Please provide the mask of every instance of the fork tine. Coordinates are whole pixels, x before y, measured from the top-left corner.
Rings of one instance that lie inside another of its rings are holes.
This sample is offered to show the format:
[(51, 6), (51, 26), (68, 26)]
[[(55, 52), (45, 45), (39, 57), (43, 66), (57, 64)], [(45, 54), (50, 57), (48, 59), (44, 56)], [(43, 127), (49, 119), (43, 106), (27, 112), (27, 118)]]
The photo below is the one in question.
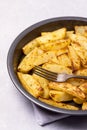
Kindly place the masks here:
[(45, 74), (47, 73), (42, 73), (39, 71), (34, 70), (34, 73), (46, 79), (54, 82), (55, 80), (56, 82), (56, 77), (54, 78), (55, 77), (50, 77), (50, 75)]
[(38, 75), (42, 77), (52, 81), (56, 81), (57, 79), (57, 73), (48, 71), (48, 70), (41, 68), (43, 67), (37, 66), (35, 68), (34, 66), (33, 72)]
[(41, 71), (42, 72), (53, 76), (57, 76), (57, 73), (56, 72), (52, 72), (43, 68), (39, 66), (35, 66), (34, 69), (35, 70)]
[(35, 73), (41, 74), (47, 77), (55, 79), (57, 76), (58, 75), (52, 76), (54, 75), (50, 75), (45, 72), (40, 71), (36, 70), (34, 70), (34, 74)]

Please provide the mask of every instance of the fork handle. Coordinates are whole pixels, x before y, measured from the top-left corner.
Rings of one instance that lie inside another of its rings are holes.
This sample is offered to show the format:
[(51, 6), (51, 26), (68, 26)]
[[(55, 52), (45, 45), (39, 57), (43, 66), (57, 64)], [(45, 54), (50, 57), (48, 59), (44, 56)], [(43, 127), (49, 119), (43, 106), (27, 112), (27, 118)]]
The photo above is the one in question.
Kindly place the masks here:
[(87, 76), (83, 76), (71, 75), (70, 78), (76, 78), (83, 79), (87, 79)]

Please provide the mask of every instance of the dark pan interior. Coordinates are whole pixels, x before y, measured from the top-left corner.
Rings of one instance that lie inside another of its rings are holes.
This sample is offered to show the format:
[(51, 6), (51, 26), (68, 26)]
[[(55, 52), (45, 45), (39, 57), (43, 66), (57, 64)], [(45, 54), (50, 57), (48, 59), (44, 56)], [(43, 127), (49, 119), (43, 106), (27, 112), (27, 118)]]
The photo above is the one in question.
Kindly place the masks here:
[(79, 111), (74, 111), (62, 109), (51, 106), (44, 103), (43, 103), (35, 98), (24, 90), (21, 84), (18, 79), (16, 74), (17, 70), (17, 67), (20, 61), (23, 56), (22, 49), (23, 46), (33, 39), (39, 36), (40, 36), (41, 32), (50, 31), (51, 31), (64, 27), (68, 28), (66, 29), (69, 30), (74, 30), (74, 26), (77, 25), (87, 25), (87, 20), (86, 18), (74, 17), (60, 17), (62, 18), (57, 18), (49, 19), (44, 21), (38, 22), (40, 23), (35, 24), (32, 26), (23, 31), (14, 41), (11, 46), (8, 53), (7, 60), (7, 66), (10, 77), (12, 81), (18, 90), (25, 96), (30, 100), (32, 101), (41, 107), (42, 107), (51, 111), (57, 112), (70, 114), (75, 115), (87, 115), (87, 111), (77, 110)]

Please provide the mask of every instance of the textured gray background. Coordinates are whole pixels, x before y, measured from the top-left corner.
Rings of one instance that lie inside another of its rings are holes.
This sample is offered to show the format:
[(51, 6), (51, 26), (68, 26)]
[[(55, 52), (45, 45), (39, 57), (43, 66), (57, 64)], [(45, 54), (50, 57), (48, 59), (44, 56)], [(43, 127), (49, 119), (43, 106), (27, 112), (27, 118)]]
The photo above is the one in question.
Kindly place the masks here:
[(13, 85), (8, 75), (7, 70), (6, 63), (7, 53), (10, 46), (13, 41), (19, 33), (29, 26), (33, 24), (42, 20), (54, 17), (65, 16), (80, 16), (87, 17), (87, 1), (85, 0), (0, 0), (0, 130), (50, 130), (86, 130), (87, 128), (86, 119), (87, 117), (73, 118), (72, 117), (68, 119), (61, 120), (46, 126), (42, 127), (37, 124), (35, 120), (34, 113), (33, 111), (31, 102), (21, 95), (16, 89)]

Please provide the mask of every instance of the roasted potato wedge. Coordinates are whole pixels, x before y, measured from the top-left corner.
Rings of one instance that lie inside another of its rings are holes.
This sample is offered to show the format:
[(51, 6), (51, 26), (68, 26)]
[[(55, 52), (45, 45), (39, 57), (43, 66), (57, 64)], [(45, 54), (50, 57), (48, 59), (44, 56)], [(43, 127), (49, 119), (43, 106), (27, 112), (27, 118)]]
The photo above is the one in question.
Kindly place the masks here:
[(81, 66), (80, 63), (80, 59), (76, 53), (76, 52), (72, 46), (68, 46), (69, 51), (68, 55), (71, 60), (72, 66), (72, 70), (75, 71), (81, 68), (79, 67)]
[(38, 57), (34, 60), (33, 64), (36, 66), (43, 64), (47, 62), (48, 62), (55, 57), (56, 59), (56, 52), (54, 51), (49, 51), (47, 52), (46, 52), (42, 54), (37, 56)]
[(49, 97), (49, 89), (48, 85), (49, 81), (44, 78), (41, 77), (35, 74), (31, 75), (38, 81), (40, 85), (43, 89), (44, 92), (43, 93), (41, 96), (43, 98), (44, 98), (48, 99)]
[(26, 55), (36, 47), (40, 46), (39, 45), (39, 43), (35, 40), (37, 39), (35, 39), (31, 41), (25, 45), (22, 49), (24, 54)]
[[(72, 66), (71, 61), (67, 54), (64, 54), (57, 56), (50, 60), (53, 62), (59, 65), (61, 65), (67, 67), (71, 67)], [(65, 63), (66, 61), (66, 65)]]
[(82, 109), (83, 110), (87, 110), (87, 102), (83, 102)]
[(76, 104), (84, 104), (82, 103), (86, 100), (82, 100), (76, 97), (74, 97), (73, 100)]
[(35, 97), (37, 98), (42, 95), (43, 95), (44, 90), (43, 89), (41, 85), (39, 84), (35, 78), (32, 78), (34, 77), (28, 74), (24, 74), (19, 72), (17, 72), (18, 77), (20, 80), (20, 81), (22, 84), (25, 90), (31, 94)]
[(42, 53), (44, 52), (40, 49), (38, 48), (33, 49), (28, 55), (26, 55), (20, 63), (18, 67), (18, 71), (25, 73), (29, 72), (34, 66), (34, 62), (38, 55), (44, 54)]
[(52, 51), (56, 50), (57, 51), (66, 47), (70, 44), (70, 39), (64, 39), (62, 40), (57, 40), (49, 43), (49, 42), (45, 44), (43, 44), (39, 47), (43, 50), (46, 51)]
[(66, 38), (69, 38), (69, 35), (74, 34), (74, 31), (66, 31)]
[[(58, 56), (57, 61), (58, 59), (57, 64), (67, 67), (71, 67), (72, 65), (71, 66), (71, 61), (68, 55), (67, 54), (63, 54), (63, 55)], [(66, 64), (65, 65), (65, 63), (66, 63)]]
[(60, 102), (71, 101), (73, 98), (73, 96), (67, 93), (62, 91), (50, 90), (49, 94), (51, 98), (55, 101)]
[(84, 83), (79, 86), (79, 87), (86, 95), (87, 93), (87, 82)]
[(80, 69), (74, 73), (77, 75), (80, 75), (87, 76), (87, 69), (85, 68), (84, 69)]
[(86, 97), (84, 93), (81, 89), (76, 86), (74, 86), (70, 84), (65, 82), (66, 83), (62, 83), (50, 82), (49, 84), (49, 88), (55, 90), (62, 91), (72, 95), (73, 96), (78, 98), (82, 100), (84, 100)]
[[(71, 67), (71, 61), (67, 54), (62, 54), (58, 56), (56, 54), (55, 57), (54, 57), (49, 61), (51, 61), (59, 65), (61, 65), (67, 67)], [(59, 52), (60, 53), (62, 53), (62, 51)], [(65, 63), (66, 61), (66, 65)], [(58, 54), (58, 51), (57, 53)]]
[(43, 66), (43, 68), (53, 72), (61, 73), (65, 73), (72, 74), (72, 70), (69, 68), (65, 66), (61, 65), (59, 65), (55, 63), (49, 62), (51, 63), (47, 63), (43, 64), (42, 68)]
[(82, 35), (86, 37), (87, 37), (87, 26), (75, 26), (75, 33), (78, 34)]
[(66, 109), (73, 110), (79, 110), (79, 108), (72, 105), (67, 104), (63, 103), (59, 103), (54, 101), (55, 100), (47, 99), (39, 98), (39, 100), (47, 104), (51, 105), (55, 107)]
[(67, 82), (68, 83), (72, 84), (73, 85), (78, 87), (86, 81), (87, 80), (75, 78), (70, 78), (72, 79), (68, 79)]
[[(74, 31), (66, 31), (66, 38), (70, 38), (69, 37), (70, 34), (74, 34)], [(52, 32), (41, 32), (41, 36), (43, 36), (51, 33)]]
[(87, 38), (83, 36), (75, 34), (71, 34), (70, 36), (69, 34), (69, 38), (70, 38), (72, 42), (74, 42), (78, 44), (86, 50), (87, 50)]
[(66, 28), (63, 28), (59, 29), (50, 33), (47, 33), (47, 34), (37, 38), (36, 37), (36, 41), (40, 44), (47, 44), (49, 42), (53, 42), (53, 41), (65, 38), (66, 34)]
[(71, 43), (73, 47), (80, 59), (83, 67), (87, 65), (87, 52), (83, 47), (76, 43)]
[(55, 51), (49, 51), (45, 53), (42, 53), (44, 52), (40, 49), (35, 48), (34, 50), (33, 50), (26, 56), (24, 58), (20, 63), (18, 67), (18, 70), (25, 73), (29, 72), (34, 66), (40, 65), (45, 63), (52, 59), (56, 54), (55, 55)]

